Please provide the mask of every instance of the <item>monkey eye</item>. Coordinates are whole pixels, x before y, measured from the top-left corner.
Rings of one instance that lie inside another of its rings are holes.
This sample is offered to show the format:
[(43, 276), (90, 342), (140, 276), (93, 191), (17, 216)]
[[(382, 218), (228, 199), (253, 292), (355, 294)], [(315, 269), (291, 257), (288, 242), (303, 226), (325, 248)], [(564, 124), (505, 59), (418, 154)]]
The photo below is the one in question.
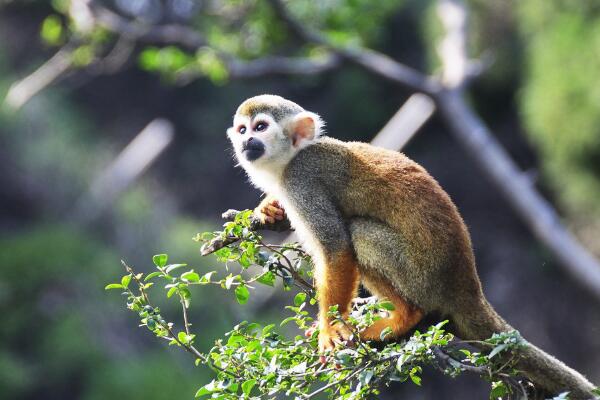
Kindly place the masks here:
[(255, 127), (255, 131), (261, 132), (267, 129), (268, 125), (266, 122), (259, 122)]
[(243, 125), (238, 128), (238, 132), (241, 134), (245, 134), (247, 128)]

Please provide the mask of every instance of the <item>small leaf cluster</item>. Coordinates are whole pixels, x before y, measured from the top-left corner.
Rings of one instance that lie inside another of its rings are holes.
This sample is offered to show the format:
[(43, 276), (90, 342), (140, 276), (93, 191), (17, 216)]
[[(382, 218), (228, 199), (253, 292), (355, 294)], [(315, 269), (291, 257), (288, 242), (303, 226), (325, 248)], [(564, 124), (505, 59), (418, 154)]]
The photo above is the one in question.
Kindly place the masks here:
[[(253, 229), (252, 211), (246, 210), (236, 214), (234, 220), (224, 224), (222, 231), (206, 232), (198, 235), (193, 239), (202, 243), (203, 248), (217, 240), (230, 244), (219, 249), (214, 252), (219, 262), (225, 264), (225, 269), (230, 272), (232, 264), (240, 267), (238, 273), (231, 272), (222, 280), (216, 282), (226, 289), (236, 286), (236, 294), (238, 301), (241, 305), (248, 301), (249, 292), (246, 288), (251, 288), (254, 283), (274, 287), (279, 277), (285, 291), (295, 286), (308, 294), (312, 294), (312, 285), (306, 281), (312, 277), (312, 263), (309, 255), (296, 243), (280, 245), (268, 244), (263, 241), (263, 237)], [(238, 296), (238, 292), (243, 296)]]
[[(197, 365), (204, 365), (214, 370), (215, 378), (198, 389), (196, 398), (229, 399), (285, 398), (308, 399), (323, 395), (333, 399), (367, 399), (377, 395), (383, 386), (405, 382), (421, 385), (423, 368), (433, 368), (453, 377), (465, 372), (474, 372), (491, 383), (490, 398), (508, 397), (526, 391), (516, 376), (519, 372), (514, 368), (517, 351), (524, 343), (518, 332), (501, 333), (482, 341), (461, 341), (445, 330), (446, 320), (423, 331), (416, 331), (407, 339), (380, 344), (361, 339), (362, 331), (394, 310), (393, 304), (383, 299), (369, 298), (354, 302), (348, 316), (342, 319), (337, 306), (330, 307), (329, 314), (332, 324), (344, 324), (351, 334), (351, 340), (331, 354), (326, 354), (325, 364), (317, 346), (318, 330), (312, 317), (316, 301), (311, 281), (311, 257), (297, 244), (269, 245), (256, 230), (251, 210), (236, 213), (232, 221), (224, 223), (223, 230), (198, 234), (195, 238), (204, 249), (211, 248), (222, 268), (218, 271), (199, 272), (181, 263), (169, 264), (167, 254), (153, 256), (154, 271), (144, 276), (125, 264), (127, 273), (119, 282), (107, 285), (105, 289), (120, 289), (127, 300), (127, 307), (138, 314), (140, 324), (162, 339), (192, 354)], [(274, 322), (265, 326), (249, 321), (241, 322), (214, 343), (206, 354), (197, 350), (194, 343), (199, 334), (192, 331), (187, 310), (192, 306), (192, 293), (195, 286), (215, 285), (234, 294), (239, 305), (247, 303), (256, 284), (281, 288), (285, 291), (296, 290), (291, 304), (285, 307), (287, 313), (278, 324)], [(150, 292), (159, 281), (167, 298), (179, 299), (184, 325), (180, 327), (168, 321), (150, 301)], [(390, 340), (390, 329), (381, 331), (381, 341)]]

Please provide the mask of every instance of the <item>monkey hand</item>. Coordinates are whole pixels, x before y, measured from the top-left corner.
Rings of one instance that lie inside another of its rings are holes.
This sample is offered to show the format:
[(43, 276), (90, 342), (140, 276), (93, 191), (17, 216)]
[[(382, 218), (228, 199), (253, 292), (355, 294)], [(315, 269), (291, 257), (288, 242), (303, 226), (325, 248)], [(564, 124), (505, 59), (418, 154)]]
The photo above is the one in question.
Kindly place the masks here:
[(256, 215), (262, 224), (273, 224), (277, 221), (282, 221), (286, 219), (285, 210), (282, 208), (277, 200), (272, 200), (261, 204), (255, 211)]
[(327, 363), (327, 355), (330, 355), (338, 347), (344, 346), (352, 344), (352, 332), (342, 323), (339, 322), (333, 325), (327, 324), (321, 324), (321, 326), (318, 339), (320, 358), (321, 363)]

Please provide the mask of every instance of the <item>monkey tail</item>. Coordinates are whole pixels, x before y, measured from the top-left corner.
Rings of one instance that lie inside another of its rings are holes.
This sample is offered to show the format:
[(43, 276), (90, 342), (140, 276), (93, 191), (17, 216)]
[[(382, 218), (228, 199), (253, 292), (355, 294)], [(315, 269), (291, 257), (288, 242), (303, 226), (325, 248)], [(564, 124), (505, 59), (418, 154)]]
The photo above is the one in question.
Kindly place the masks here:
[[(592, 391), (596, 387), (581, 374), (529, 342), (525, 341), (525, 346), (520, 348), (516, 368), (524, 374), (536, 387), (553, 395), (557, 395), (566, 391), (570, 393), (569, 398), (576, 400), (587, 400), (596, 398)], [(482, 299), (481, 303), (475, 308), (476, 312), (470, 312), (466, 315), (460, 314), (453, 317), (458, 336), (466, 340), (482, 340), (490, 337), (495, 333), (511, 331), (515, 329), (501, 318), (486, 300)]]

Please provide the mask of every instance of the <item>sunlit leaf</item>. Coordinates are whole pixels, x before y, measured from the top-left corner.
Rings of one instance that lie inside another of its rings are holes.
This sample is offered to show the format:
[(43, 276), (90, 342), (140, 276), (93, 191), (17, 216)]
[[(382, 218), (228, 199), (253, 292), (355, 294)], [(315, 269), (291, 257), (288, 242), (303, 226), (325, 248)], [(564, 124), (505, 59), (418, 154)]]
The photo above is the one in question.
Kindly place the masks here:
[(248, 288), (244, 285), (239, 285), (235, 290), (235, 292), (236, 298), (239, 304), (246, 304), (249, 298), (249, 292)]
[(153, 256), (153, 260), (154, 264), (158, 267), (163, 267), (166, 265), (168, 258), (167, 254), (159, 254)]

